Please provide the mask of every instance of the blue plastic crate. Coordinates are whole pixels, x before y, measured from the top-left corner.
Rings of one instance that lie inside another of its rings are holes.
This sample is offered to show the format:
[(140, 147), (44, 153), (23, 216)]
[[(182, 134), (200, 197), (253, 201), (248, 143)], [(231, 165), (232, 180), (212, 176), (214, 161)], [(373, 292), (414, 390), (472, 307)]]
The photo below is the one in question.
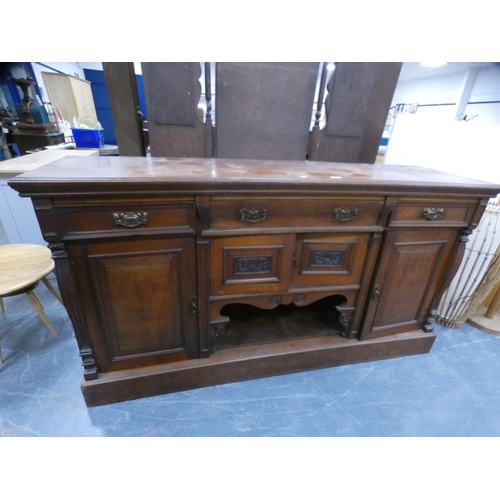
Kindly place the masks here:
[(98, 130), (94, 129), (88, 129), (72, 128), (73, 136), (77, 147), (86, 148), (101, 148), (105, 146), (104, 139), (103, 129)]

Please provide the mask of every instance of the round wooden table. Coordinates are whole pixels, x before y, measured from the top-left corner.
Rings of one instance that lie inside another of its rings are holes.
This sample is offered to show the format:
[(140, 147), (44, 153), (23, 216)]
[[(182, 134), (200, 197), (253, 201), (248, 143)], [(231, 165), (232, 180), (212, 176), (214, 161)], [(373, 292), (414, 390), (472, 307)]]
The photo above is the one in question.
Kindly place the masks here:
[[(62, 300), (59, 293), (46, 277), (54, 268), (54, 263), (49, 249), (40, 245), (28, 244), (7, 244), (0, 246), (0, 308), (4, 312), (3, 298), (26, 293), (36, 311), (55, 338), (58, 336), (43, 310), (43, 306), (34, 291), (41, 279), (47, 287), (62, 304)], [(0, 349), (0, 363), (2, 362), (1, 347)]]

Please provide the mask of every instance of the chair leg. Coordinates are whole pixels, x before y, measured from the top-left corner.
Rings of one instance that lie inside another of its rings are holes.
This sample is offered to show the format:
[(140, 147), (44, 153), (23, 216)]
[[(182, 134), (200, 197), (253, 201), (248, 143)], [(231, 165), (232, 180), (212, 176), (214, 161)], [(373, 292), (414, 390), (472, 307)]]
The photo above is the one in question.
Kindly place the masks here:
[(4, 363), (3, 362), (1, 347), (1, 343), (0, 345), (0, 364)]
[(58, 336), (46, 315), (44, 311), (43, 306), (36, 295), (33, 290), (26, 292), (26, 293), (36, 311), (39, 315), (54, 337), (58, 339)]
[(1, 312), (5, 312), (3, 299), (4, 298), (0, 297), (0, 306)]
[(59, 292), (50, 282), (46, 276), (42, 278), (42, 280), (45, 285), (53, 294), (59, 301), (64, 306), (62, 298)]

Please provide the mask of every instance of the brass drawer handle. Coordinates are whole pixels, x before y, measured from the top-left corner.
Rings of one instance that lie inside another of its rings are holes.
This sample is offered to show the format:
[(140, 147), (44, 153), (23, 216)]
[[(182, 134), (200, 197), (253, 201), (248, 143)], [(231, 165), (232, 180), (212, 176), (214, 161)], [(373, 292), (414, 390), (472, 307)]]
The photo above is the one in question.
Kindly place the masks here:
[(422, 216), (427, 219), (430, 220), (436, 220), (441, 219), (444, 215), (444, 209), (442, 208), (423, 208), (422, 211)]
[(243, 208), (243, 209), (238, 210), (238, 215), (241, 220), (245, 220), (249, 222), (254, 223), (259, 222), (266, 219), (268, 213), (268, 209), (247, 209)]
[(337, 208), (332, 211), (334, 218), (335, 218), (343, 222), (346, 222), (354, 219), (358, 216), (359, 212), (359, 210), (357, 209)]
[(123, 226), (129, 228), (133, 228), (147, 223), (148, 212), (138, 212), (136, 213), (114, 213), (113, 216), (115, 225)]

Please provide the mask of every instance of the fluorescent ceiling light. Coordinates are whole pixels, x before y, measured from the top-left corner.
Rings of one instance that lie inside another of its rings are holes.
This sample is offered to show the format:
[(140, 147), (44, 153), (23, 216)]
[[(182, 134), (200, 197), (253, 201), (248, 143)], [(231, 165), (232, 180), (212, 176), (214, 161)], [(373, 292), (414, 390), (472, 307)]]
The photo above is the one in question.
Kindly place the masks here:
[(430, 68), (435, 68), (447, 65), (447, 62), (422, 62), (421, 61), (420, 66)]

